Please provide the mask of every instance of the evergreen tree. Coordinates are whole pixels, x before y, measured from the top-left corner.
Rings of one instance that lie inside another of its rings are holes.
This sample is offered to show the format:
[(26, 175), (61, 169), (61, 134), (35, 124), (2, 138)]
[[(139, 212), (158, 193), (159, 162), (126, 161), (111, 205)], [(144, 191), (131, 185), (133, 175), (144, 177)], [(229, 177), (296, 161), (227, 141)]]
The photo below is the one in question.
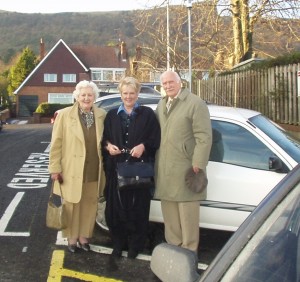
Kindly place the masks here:
[(8, 76), (9, 85), (8, 86), (8, 94), (12, 96), (14, 91), (17, 89), (27, 76), (28, 76), (38, 63), (36, 55), (33, 52), (29, 47), (26, 47), (21, 54), (19, 59), (15, 65), (10, 68)]
[(1, 106), (5, 106), (4, 107), (8, 106), (10, 101), (9, 100), (7, 91), (8, 83), (7, 75), (3, 74), (4, 75), (0, 75), (0, 102)]

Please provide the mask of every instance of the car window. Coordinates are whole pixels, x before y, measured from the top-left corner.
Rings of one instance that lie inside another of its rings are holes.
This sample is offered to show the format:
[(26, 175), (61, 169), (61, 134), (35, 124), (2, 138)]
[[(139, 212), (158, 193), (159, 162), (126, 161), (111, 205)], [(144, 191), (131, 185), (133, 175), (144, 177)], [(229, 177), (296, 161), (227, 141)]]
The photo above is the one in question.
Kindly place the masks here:
[(269, 157), (274, 156), (274, 153), (254, 135), (243, 127), (239, 125), (224, 121), (212, 120), (213, 140), (210, 156), (210, 161), (220, 162), (252, 168), (264, 170), (269, 170)]
[(276, 208), (267, 219), (239, 255), (221, 281), (232, 281), (246, 282), (257, 281), (300, 281), (300, 184), (298, 184)]
[(160, 92), (156, 91), (154, 88), (147, 86), (142, 86), (140, 90), (140, 93), (144, 93), (153, 94), (161, 95)]
[(97, 102), (94, 104), (97, 104), (97, 107), (100, 107), (107, 111), (113, 108), (115, 108), (119, 107), (122, 102), (120, 97), (113, 97), (115, 98), (110, 97), (109, 99), (105, 99)]
[(257, 115), (257, 116), (250, 118), (250, 121), (267, 135), (279, 145), (285, 151), (291, 156), (299, 163), (300, 161), (300, 142), (294, 138), (289, 134), (288, 133), (269, 121), (265, 116), (261, 115)]

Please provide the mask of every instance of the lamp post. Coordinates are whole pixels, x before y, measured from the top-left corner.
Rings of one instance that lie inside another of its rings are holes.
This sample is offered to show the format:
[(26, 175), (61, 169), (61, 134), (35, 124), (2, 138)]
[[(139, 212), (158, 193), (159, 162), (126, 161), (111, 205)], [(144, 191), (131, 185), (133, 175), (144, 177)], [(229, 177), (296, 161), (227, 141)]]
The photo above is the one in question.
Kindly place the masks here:
[(192, 62), (191, 45), (191, 14), (192, 4), (192, 0), (185, 0), (186, 2), (186, 6), (188, 10), (188, 31), (189, 49), (189, 74), (188, 78), (189, 82), (189, 88), (191, 92), (192, 90)]
[(169, 25), (169, 0), (167, 0), (167, 70), (171, 69), (170, 68), (170, 43), (169, 38), (170, 40)]

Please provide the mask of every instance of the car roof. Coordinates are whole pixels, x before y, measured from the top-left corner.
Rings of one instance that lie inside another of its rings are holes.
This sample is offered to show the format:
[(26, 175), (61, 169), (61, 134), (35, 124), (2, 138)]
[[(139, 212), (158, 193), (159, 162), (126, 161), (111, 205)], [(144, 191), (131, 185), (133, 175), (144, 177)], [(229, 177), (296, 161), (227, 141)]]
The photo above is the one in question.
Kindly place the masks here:
[[(248, 120), (253, 117), (261, 114), (262, 113), (256, 111), (242, 108), (232, 107), (226, 106), (222, 106), (214, 104), (207, 103), (207, 104), (211, 118), (222, 118), (226, 117), (228, 119), (243, 121)], [(140, 93), (138, 97), (144, 99), (148, 98), (153, 99), (157, 99), (157, 104), (159, 101), (162, 97), (161, 95), (150, 94)], [(105, 96), (100, 97), (96, 99), (95, 103), (99, 101), (116, 97), (120, 97), (119, 93), (115, 94), (112, 94)], [(153, 105), (150, 107), (155, 108), (155, 104), (150, 103)]]
[(241, 108), (232, 107), (215, 105), (216, 104), (208, 104), (208, 108), (210, 113), (210, 116), (216, 118), (220, 117), (225, 117), (231, 119), (247, 120), (253, 117), (262, 114), (258, 112), (253, 110), (252, 110)]
[[(152, 94), (140, 93), (139, 96), (139, 98), (146, 98), (157, 99), (158, 102), (162, 97), (161, 96), (161, 95)], [(104, 100), (113, 98), (118, 97), (120, 97), (120, 94), (118, 93), (114, 94), (112, 94), (104, 96), (97, 98), (95, 102), (101, 101)]]
[[(119, 94), (118, 85), (119, 84), (102, 84), (100, 85), (99, 86), (99, 92), (98, 92), (100, 97), (112, 94)], [(145, 84), (142, 83), (141, 85), (140, 94), (143, 93), (155, 95), (160, 95), (161, 97), (161, 93), (155, 89), (155, 84), (151, 83)]]

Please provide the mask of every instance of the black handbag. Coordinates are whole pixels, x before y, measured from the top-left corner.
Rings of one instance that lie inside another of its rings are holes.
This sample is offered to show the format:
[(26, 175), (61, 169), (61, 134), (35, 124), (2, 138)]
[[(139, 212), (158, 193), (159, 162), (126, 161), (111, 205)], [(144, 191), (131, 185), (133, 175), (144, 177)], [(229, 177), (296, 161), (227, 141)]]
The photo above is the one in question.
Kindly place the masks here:
[(117, 172), (118, 184), (117, 188), (120, 190), (129, 189), (145, 189), (154, 187), (154, 162), (146, 162), (142, 161), (134, 162), (129, 162), (127, 159), (125, 162), (121, 162), (117, 163)]

